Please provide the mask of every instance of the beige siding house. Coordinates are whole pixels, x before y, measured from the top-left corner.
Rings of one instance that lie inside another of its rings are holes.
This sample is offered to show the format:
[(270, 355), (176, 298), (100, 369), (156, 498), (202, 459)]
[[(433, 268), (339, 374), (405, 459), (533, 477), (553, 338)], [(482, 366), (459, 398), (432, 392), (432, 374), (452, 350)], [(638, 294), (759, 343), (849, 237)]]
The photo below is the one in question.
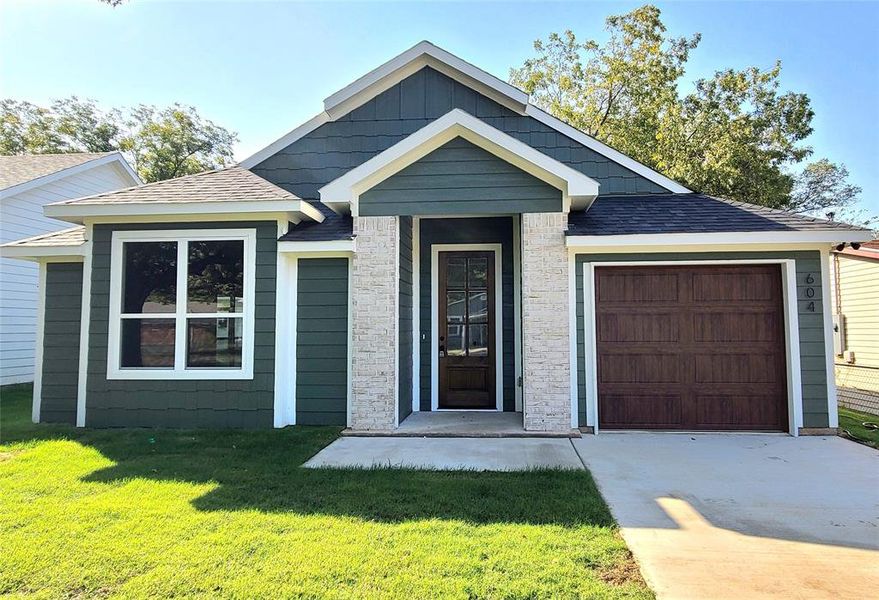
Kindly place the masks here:
[[(130, 187), (142, 183), (119, 152), (0, 156), (0, 244), (57, 230), (70, 225), (43, 215), (43, 207), (50, 203)], [(34, 371), (38, 297), (38, 268), (36, 264), (2, 258), (0, 262), (0, 385), (34, 381)]]
[(840, 405), (859, 410), (879, 414), (879, 240), (863, 244), (857, 250), (847, 247), (842, 251), (833, 253), (834, 310), (836, 334), (835, 345), (835, 371)]

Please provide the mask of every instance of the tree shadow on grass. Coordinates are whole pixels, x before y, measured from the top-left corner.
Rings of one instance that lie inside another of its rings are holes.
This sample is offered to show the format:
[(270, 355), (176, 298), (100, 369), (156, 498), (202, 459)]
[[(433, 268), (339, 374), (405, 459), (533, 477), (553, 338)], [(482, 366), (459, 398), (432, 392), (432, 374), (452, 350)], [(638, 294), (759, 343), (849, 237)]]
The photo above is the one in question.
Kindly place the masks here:
[(484, 472), (375, 469), (318, 470), (301, 468), (301, 464), (338, 436), (339, 428), (317, 427), (297, 427), (266, 431), (211, 430), (79, 429), (67, 426), (32, 425), (3, 413), (2, 444), (67, 439), (96, 449), (115, 465), (86, 474), (82, 481), (110, 484), (130, 479), (216, 484), (211, 491), (193, 501), (194, 508), (204, 511), (251, 510), (339, 516), (386, 522), (433, 519), (456, 520), (477, 524), (508, 523), (572, 527), (586, 525), (613, 526), (612, 518), (589, 473), (577, 471)]

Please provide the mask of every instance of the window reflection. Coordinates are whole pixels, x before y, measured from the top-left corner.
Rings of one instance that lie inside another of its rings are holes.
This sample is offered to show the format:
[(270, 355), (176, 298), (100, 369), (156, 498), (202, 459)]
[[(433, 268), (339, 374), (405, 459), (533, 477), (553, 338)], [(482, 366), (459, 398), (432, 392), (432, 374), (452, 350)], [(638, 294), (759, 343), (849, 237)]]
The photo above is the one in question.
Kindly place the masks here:
[(123, 246), (123, 293), (122, 312), (131, 314), (154, 313), (172, 313), (176, 311), (177, 248), (177, 242), (126, 242)]
[(188, 244), (187, 309), (188, 313), (242, 313), (243, 309), (244, 242), (240, 240), (234, 241), (193, 241)]

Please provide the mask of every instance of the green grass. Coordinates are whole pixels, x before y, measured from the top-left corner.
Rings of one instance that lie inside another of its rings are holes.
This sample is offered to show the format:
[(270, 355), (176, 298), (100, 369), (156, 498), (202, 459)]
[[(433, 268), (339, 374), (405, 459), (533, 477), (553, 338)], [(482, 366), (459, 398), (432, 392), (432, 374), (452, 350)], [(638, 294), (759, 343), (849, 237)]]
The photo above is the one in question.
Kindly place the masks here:
[(60, 598), (85, 597), (210, 597), (575, 598), (652, 598), (588, 473), (536, 471), (524, 473), (425, 472), (384, 469), (321, 471), (302, 469), (299, 465), (338, 435), (337, 428), (289, 428), (271, 431), (90, 430), (30, 423), (29, 388), (4, 388), (0, 400), (0, 596)]
[(879, 416), (849, 409), (843, 407), (839, 407), (839, 429), (842, 435), (858, 442), (874, 448), (879, 448), (879, 428), (870, 428), (863, 425), (866, 423), (879, 424)]

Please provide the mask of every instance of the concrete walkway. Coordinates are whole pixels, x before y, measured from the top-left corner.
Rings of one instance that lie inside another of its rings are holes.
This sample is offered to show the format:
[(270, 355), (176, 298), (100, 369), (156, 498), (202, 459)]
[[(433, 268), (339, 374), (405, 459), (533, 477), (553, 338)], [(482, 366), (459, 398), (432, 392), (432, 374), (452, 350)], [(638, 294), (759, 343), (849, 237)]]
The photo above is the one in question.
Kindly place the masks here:
[(584, 469), (581, 462), (568, 439), (518, 438), (426, 438), (404, 437), (341, 437), (322, 450), (303, 465), (308, 468), (344, 468), (397, 467), (442, 470), (513, 471), (541, 468)]
[(839, 438), (733, 435), (601, 434), (571, 441), (594, 476), (646, 578), (660, 598), (875, 598), (879, 589), (879, 452)]

